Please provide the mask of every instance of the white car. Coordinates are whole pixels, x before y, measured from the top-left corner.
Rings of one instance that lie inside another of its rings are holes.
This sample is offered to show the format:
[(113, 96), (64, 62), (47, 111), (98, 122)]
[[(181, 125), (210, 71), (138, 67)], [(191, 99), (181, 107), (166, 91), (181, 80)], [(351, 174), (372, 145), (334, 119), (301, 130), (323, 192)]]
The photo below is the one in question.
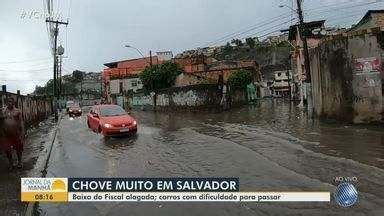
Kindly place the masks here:
[(75, 103), (74, 101), (67, 101), (66, 104), (66, 111), (68, 112), (70, 107), (72, 107), (76, 104)]

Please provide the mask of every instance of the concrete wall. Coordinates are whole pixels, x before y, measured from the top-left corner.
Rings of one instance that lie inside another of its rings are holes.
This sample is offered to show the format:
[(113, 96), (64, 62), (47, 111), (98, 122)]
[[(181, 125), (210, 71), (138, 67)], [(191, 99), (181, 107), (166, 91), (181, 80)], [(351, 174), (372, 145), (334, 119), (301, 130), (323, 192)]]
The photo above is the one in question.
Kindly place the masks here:
[(131, 98), (129, 104), (134, 107), (150, 107), (159, 110), (191, 109), (207, 108), (211, 107), (215, 107), (220, 104), (221, 96), (217, 85), (209, 84), (200, 84), (202, 85), (197, 85), (181, 87), (177, 87), (161, 90), (155, 94), (153, 93), (149, 95), (136, 95)]
[(27, 127), (37, 123), (51, 115), (53, 110), (51, 100), (44, 99), (40, 98), (34, 98), (30, 96), (19, 95), (11, 93), (5, 93), (1, 91), (0, 92), (0, 108), (6, 106), (5, 102), (7, 97), (11, 97), (14, 98), (17, 103), (17, 106), (22, 112), (23, 117), (25, 124)]
[(367, 33), (365, 34), (333, 38), (320, 44), (316, 49), (311, 50), (311, 70), (314, 110), (317, 115), (326, 118), (337, 119), (350, 122), (359, 123), (379, 122), (383, 120), (383, 77), (383, 50), (378, 40), (382, 34), (376, 33)]

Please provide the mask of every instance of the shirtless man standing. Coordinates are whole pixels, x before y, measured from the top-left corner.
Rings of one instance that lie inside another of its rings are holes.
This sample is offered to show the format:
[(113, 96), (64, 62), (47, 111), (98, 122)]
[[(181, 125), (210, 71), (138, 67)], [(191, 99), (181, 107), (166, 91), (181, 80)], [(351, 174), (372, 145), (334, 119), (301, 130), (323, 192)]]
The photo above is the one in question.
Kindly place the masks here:
[(17, 168), (22, 168), (22, 158), (24, 139), (24, 127), (22, 114), (20, 110), (15, 107), (15, 102), (13, 98), (9, 98), (7, 101), (7, 107), (3, 111), (3, 124), (4, 128), (3, 137), (0, 144), (4, 151), (10, 163), (9, 170), (13, 170), (12, 148), (16, 151), (18, 160)]

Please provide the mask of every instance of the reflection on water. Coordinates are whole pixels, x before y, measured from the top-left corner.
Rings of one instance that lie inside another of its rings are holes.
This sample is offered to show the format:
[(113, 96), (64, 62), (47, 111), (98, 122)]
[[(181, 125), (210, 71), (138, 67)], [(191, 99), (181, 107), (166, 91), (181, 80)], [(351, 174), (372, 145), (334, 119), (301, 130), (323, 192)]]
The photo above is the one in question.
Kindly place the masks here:
[(170, 132), (185, 127), (199, 127), (201, 131), (205, 129), (201, 125), (207, 124), (212, 125), (223, 126), (228, 124), (237, 125), (247, 130), (258, 129), (266, 130), (275, 135), (279, 133), (285, 133), (306, 142), (292, 142), (303, 145), (306, 148), (329, 155), (347, 158), (378, 167), (384, 167), (384, 125), (354, 125), (326, 122), (315, 119), (308, 118), (306, 112), (293, 103), (281, 100), (272, 99), (263, 101), (255, 105), (245, 106), (225, 112), (176, 113), (158, 113), (140, 112), (135, 114), (139, 120), (147, 118), (145, 122), (152, 122), (163, 129)]
[(126, 136), (110, 137), (104, 137), (104, 145), (112, 149), (119, 150), (125, 150), (128, 148), (132, 147), (133, 144), (134, 146), (136, 139), (137, 141), (137, 134), (133, 134), (135, 135)]

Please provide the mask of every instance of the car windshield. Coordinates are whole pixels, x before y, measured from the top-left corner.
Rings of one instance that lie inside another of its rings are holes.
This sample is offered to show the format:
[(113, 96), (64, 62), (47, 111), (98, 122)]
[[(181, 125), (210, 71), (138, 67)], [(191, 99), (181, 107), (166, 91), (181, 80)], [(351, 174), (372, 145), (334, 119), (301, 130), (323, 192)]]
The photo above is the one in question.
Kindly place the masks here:
[(122, 108), (118, 106), (104, 106), (106, 107), (101, 107), (100, 110), (100, 115), (103, 116), (117, 116), (126, 115), (126, 113), (123, 108)]

